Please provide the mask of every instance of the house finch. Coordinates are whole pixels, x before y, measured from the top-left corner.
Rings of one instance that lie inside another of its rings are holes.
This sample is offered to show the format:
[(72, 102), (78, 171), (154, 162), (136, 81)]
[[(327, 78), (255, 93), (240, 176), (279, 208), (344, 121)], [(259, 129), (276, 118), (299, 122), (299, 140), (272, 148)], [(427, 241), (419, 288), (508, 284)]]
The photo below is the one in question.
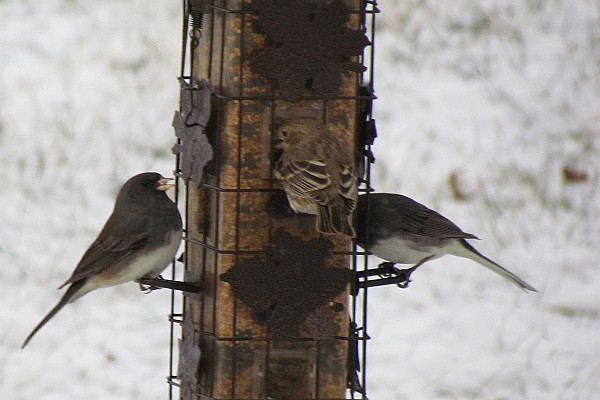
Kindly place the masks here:
[(281, 181), (291, 207), (296, 213), (317, 214), (316, 228), (320, 233), (340, 233), (354, 238), (355, 233), (351, 223), (351, 216), (356, 203), (357, 193), (357, 182), (352, 154), (324, 125), (309, 119), (298, 119), (283, 124), (276, 130), (274, 138), (274, 148), (282, 152), (274, 165), (274, 176)]

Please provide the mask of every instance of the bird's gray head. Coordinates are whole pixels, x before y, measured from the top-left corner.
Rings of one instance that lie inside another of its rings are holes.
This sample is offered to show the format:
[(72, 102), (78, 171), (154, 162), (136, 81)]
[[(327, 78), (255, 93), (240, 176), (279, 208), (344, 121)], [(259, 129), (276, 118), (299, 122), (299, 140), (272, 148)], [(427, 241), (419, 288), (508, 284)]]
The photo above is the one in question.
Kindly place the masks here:
[(160, 174), (155, 172), (145, 172), (134, 176), (127, 181), (122, 187), (119, 192), (116, 203), (115, 208), (119, 207), (119, 204), (127, 203), (132, 200), (135, 202), (143, 202), (150, 201), (154, 198), (163, 198), (167, 197), (165, 192), (175, 185), (170, 183), (173, 179), (164, 177)]

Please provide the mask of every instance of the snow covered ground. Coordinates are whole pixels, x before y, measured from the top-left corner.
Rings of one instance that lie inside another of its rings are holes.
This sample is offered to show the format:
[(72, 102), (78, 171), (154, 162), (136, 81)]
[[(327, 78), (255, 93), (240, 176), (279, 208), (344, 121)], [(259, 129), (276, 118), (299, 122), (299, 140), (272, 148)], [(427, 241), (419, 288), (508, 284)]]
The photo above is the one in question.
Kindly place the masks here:
[[(380, 135), (375, 146), (374, 186), (381, 191), (402, 192), (443, 213), (467, 231), (483, 238), (475, 246), (538, 288), (539, 294), (524, 293), (471, 261), (449, 257), (431, 263), (415, 273), (410, 289), (380, 288), (369, 292), (368, 394), (373, 399), (600, 399), (600, 93), (600, 3), (590, 1), (455, 0), (451, 2), (382, 0), (376, 40), (376, 115)], [(167, 174), (173, 169), (171, 116), (176, 106), (181, 5), (172, 1), (7, 0), (0, 2), (0, 162), (3, 184), (0, 212), (0, 326), (0, 399), (166, 399), (169, 294), (165, 291), (142, 297), (134, 284), (94, 292), (68, 306), (34, 338), (25, 351), (19, 348), (26, 334), (61, 295), (55, 288), (65, 280), (110, 213), (116, 192), (124, 180), (139, 171), (154, 170)], [(585, 180), (564, 179), (568, 176), (586, 175)]]

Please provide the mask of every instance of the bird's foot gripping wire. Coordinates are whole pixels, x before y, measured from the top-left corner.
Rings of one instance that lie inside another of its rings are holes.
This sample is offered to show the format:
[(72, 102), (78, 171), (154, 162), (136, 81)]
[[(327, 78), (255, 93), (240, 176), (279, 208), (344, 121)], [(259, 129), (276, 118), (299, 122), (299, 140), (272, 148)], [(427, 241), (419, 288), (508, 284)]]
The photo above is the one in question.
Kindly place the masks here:
[(395, 267), (395, 263), (391, 262), (382, 262), (377, 269), (381, 272), (377, 275), (384, 279), (391, 278), (392, 280), (388, 283), (395, 283), (398, 287), (403, 289), (407, 288), (412, 281), (410, 278), (411, 274), (421, 265), (419, 264), (407, 269), (402, 269)]
[(184, 282), (164, 279), (161, 275), (155, 278), (143, 277), (135, 281), (139, 284), (141, 290), (147, 294), (155, 290), (165, 288), (178, 291), (195, 294), (202, 292), (202, 286), (200, 282)]
[(393, 269), (395, 274), (397, 278), (402, 279), (402, 280), (396, 283), (398, 287), (403, 288), (407, 288), (412, 281), (410, 278), (411, 274), (418, 268), (431, 259), (435, 256), (428, 256), (423, 259), (416, 264), (412, 267), (407, 269), (399, 269), (394, 267), (394, 263), (389, 262), (385, 262), (379, 265), (380, 269), (385, 263), (387, 268)]
[(400, 269), (393, 267), (396, 271), (396, 276), (402, 280), (397, 283), (396, 283), (399, 288), (404, 288), (402, 289), (408, 288), (409, 284), (413, 281), (410, 278), (411, 274), (419, 267), (417, 266), (413, 266), (413, 267), (406, 269)]
[(364, 288), (388, 285), (392, 285), (393, 284), (403, 289), (408, 288), (411, 281), (411, 274), (424, 263), (432, 257), (427, 257), (412, 267), (407, 269), (402, 269), (395, 267), (395, 263), (391, 262), (383, 262), (376, 268), (366, 270), (357, 272), (356, 289)]
[(145, 293), (143, 294), (148, 294), (155, 290), (158, 290), (163, 288), (164, 287), (159, 285), (158, 286), (157, 281), (164, 280), (164, 278), (163, 278), (159, 274), (159, 276), (155, 278), (143, 277), (135, 281), (139, 284), (140, 290)]

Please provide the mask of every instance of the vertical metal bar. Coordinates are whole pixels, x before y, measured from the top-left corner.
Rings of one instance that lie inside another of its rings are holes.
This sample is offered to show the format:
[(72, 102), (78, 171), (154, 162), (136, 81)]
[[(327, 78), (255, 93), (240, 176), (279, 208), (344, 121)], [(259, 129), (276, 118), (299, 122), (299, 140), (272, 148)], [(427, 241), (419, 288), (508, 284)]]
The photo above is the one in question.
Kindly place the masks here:
[[(220, 23), (220, 32), (214, 32), (211, 48), (215, 45), (214, 37), (220, 34), (220, 43), (219, 72), (218, 93), (222, 94), (224, 90), (225, 50), (225, 33), (227, 18), (226, 12), (218, 10), (213, 10), (213, 15), (219, 13)], [(212, 314), (212, 333), (216, 335), (218, 327), (217, 301), (218, 297), (216, 292), (218, 287), (218, 275), (215, 270), (213, 277), (213, 287), (215, 292), (212, 297), (213, 301)], [(217, 188), (221, 188), (221, 172), (223, 165), (221, 158), (222, 154), (221, 149), (221, 137), (222, 131), (218, 129), (216, 131), (217, 137), (215, 141), (218, 145), (217, 153), (217, 167), (215, 172)], [(221, 213), (221, 192), (217, 190), (216, 194), (215, 211), (217, 218), (215, 226), (215, 248), (218, 249), (221, 247), (220, 239), (221, 235), (218, 217)], [(211, 393), (211, 397), (214, 397), (218, 382), (218, 378), (217, 374), (213, 372), (212, 376)], [(217, 335), (211, 341), (213, 358), (217, 353)], [(218, 251), (214, 251), (214, 267), (217, 271), (219, 263), (219, 256)], [(218, 108), (219, 116), (219, 121), (222, 120), (221, 109), (220, 104)], [(212, 62), (214, 57), (210, 57)]]
[[(362, 340), (362, 361), (361, 378), (364, 391), (362, 398), (366, 400), (367, 378), (367, 347), (368, 327), (367, 319), (368, 303), (368, 287), (363, 290), (364, 295), (363, 302), (363, 331), (362, 333), (365, 340)], [(374, 70), (375, 62), (375, 34), (376, 24), (375, 26), (377, 2), (373, 1), (371, 4), (371, 9), (373, 12), (369, 14), (370, 18), (371, 43), (370, 50), (369, 81), (371, 95), (374, 95), (375, 80)], [(370, 192), (371, 184), (371, 163), (367, 161), (366, 167), (367, 197)], [(365, 270), (369, 269), (368, 256), (364, 256), (365, 261), (364, 266)], [(371, 150), (371, 145), (369, 141), (367, 148), (370, 153)], [(371, 109), (371, 114), (370, 118), (372, 118), (373, 109)], [(367, 219), (367, 227), (369, 223)]]
[[(174, 355), (175, 337), (174, 333), (175, 297), (175, 291), (171, 289), (170, 298), (169, 339), (170, 346), (169, 351), (169, 365), (168, 374), (169, 384), (168, 395), (170, 400), (174, 399), (173, 397), (174, 361)], [(182, 27), (181, 48), (180, 71), (180, 76), (184, 75), (185, 71), (187, 43), (187, 36), (189, 20), (188, 4), (186, 0), (182, 0)], [(178, 178), (175, 179), (175, 203), (179, 204), (179, 196), (180, 182)], [(175, 176), (180, 171), (180, 156), (179, 152), (176, 156), (176, 163)], [(171, 279), (174, 280), (176, 273), (176, 261), (173, 261), (172, 268)], [(181, 140), (178, 138), (176, 143), (181, 144)], [(184, 245), (187, 250), (187, 240)], [(187, 231), (187, 217), (185, 230)], [(186, 209), (188, 204), (186, 200)]]

